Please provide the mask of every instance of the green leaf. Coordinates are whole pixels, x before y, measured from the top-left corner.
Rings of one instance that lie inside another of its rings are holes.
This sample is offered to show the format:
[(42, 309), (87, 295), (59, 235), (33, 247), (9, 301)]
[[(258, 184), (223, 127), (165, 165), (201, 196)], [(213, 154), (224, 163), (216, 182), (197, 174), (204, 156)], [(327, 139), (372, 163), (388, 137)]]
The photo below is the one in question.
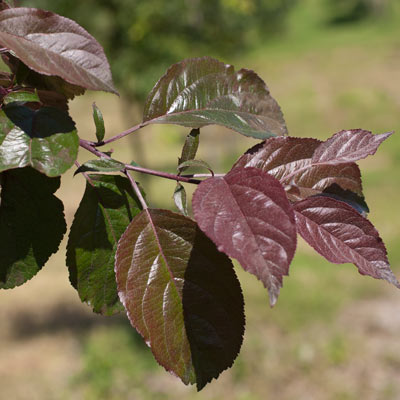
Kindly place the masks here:
[(93, 117), (96, 129), (96, 135), (98, 142), (102, 142), (104, 138), (105, 134), (105, 128), (103, 116), (100, 110), (96, 105), (94, 102), (92, 106), (93, 108)]
[[(198, 129), (192, 129), (190, 133), (187, 136), (183, 147), (182, 150), (181, 156), (179, 157), (178, 162), (180, 164), (186, 161), (194, 159), (196, 155), (198, 148), (199, 144), (199, 140), (200, 130)], [(185, 168), (180, 170), (180, 173), (184, 171)]]
[(175, 188), (173, 196), (175, 204), (178, 209), (183, 215), (188, 216), (187, 203), (187, 197), (185, 189), (183, 185), (178, 182), (176, 188)]
[(57, 251), (66, 229), (62, 202), (53, 194), (60, 186), (60, 178), (49, 178), (33, 169), (28, 167), (27, 168), (12, 170), (1, 173), (0, 232), (0, 288), (6, 289), (21, 285), (33, 277), (43, 266), (51, 255)]
[(5, 170), (30, 166), (50, 177), (59, 176), (71, 167), (76, 159), (79, 145), (79, 138), (73, 121), (66, 112), (53, 108), (44, 107), (36, 111), (31, 110), (30, 108), (13, 103), (0, 110), (0, 172)]
[(66, 262), (69, 269), (71, 283), (77, 290), (82, 301), (88, 303), (96, 313), (111, 315), (124, 309), (118, 299), (114, 269), (114, 259), (118, 240), (134, 216), (140, 212), (140, 205), (132, 190), (129, 180), (120, 176), (102, 175), (89, 175), (90, 182), (87, 183), (83, 198), (75, 215), (69, 236)]
[(241, 347), (244, 325), (243, 299), (240, 286), (229, 258), (218, 251), (215, 245), (200, 230), (194, 221), (184, 216), (166, 210), (146, 209), (135, 217), (119, 241), (116, 257), (116, 276), (120, 298), (126, 309), (130, 321), (151, 348), (156, 360), (169, 371), (180, 377), (185, 384), (196, 383), (199, 390), (224, 370), (231, 366)]
[(29, 102), (40, 102), (40, 101), (39, 97), (36, 91), (34, 92), (23, 90), (19, 91), (14, 91), (9, 93), (9, 94), (4, 97), (4, 104), (8, 104), (14, 102), (26, 103)]
[(124, 168), (124, 164), (118, 161), (111, 159), (103, 158), (88, 161), (83, 164), (75, 171), (74, 175), (80, 173), (89, 171), (104, 172), (114, 172), (119, 171)]
[(200, 160), (188, 160), (184, 162), (183, 162), (177, 166), (178, 171), (183, 171), (184, 169), (193, 167), (196, 168), (204, 168), (209, 170), (213, 176), (214, 174), (214, 173), (210, 165), (204, 161)]
[(233, 66), (225, 64), (209, 57), (202, 57), (185, 60), (172, 66), (153, 88), (146, 101), (143, 120), (146, 123), (166, 123), (182, 125), (187, 127), (198, 128), (212, 124), (218, 124), (234, 130), (244, 135), (260, 139), (265, 139), (271, 136), (287, 134), (287, 130), (280, 107), (272, 97), (267, 87), (261, 78), (254, 71), (243, 69), (235, 72)]

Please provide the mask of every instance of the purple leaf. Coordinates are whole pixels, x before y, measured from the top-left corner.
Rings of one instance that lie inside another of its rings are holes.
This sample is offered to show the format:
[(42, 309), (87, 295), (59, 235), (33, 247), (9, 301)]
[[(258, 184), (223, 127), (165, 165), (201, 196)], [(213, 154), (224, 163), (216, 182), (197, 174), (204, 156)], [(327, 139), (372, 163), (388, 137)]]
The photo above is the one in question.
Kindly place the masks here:
[(90, 34), (75, 22), (71, 20), (48, 11), (30, 8), (13, 8), (0, 11), (0, 43), (5, 47), (13, 51), (15, 55), (31, 69), (41, 74), (59, 76), (69, 83), (93, 90), (102, 90), (118, 94), (112, 81), (110, 68), (102, 47)]
[(202, 57), (185, 60), (170, 67), (166, 73), (157, 83), (146, 100), (143, 121), (147, 123), (166, 123), (182, 125), (187, 127), (198, 128), (212, 124), (218, 124), (234, 130), (244, 135), (262, 139), (275, 135), (284, 135), (288, 133), (280, 107), (272, 97), (266, 85), (256, 73), (250, 70), (244, 69), (235, 72), (233, 67), (210, 57)]
[(277, 179), (284, 185), (292, 185), (295, 190), (288, 190), (287, 194), (289, 199), (293, 201), (297, 201), (320, 193), (333, 184), (337, 184), (343, 189), (362, 195), (362, 188), (360, 172), (358, 166), (354, 163), (348, 163), (334, 166), (330, 165), (312, 165), (311, 160), (316, 149), (322, 144), (320, 140), (309, 138), (281, 137), (273, 137), (249, 149), (236, 163), (233, 168), (242, 167), (254, 167), (259, 168), (273, 176)]
[(231, 262), (223, 253), (218, 252), (214, 243), (202, 233), (195, 222), (187, 217), (164, 210), (147, 209), (134, 218), (121, 238), (118, 245), (115, 268), (119, 295), (132, 324), (143, 337), (152, 350), (157, 361), (169, 371), (180, 377), (185, 384), (196, 383), (199, 390), (208, 382), (215, 378), (225, 369), (231, 366), (240, 349), (244, 330), (244, 317), (242, 293)]
[(282, 283), (282, 277), (288, 274), (289, 266), (296, 248), (296, 231), (293, 211), (282, 186), (276, 179), (257, 168), (235, 168), (223, 177), (212, 177), (202, 182), (193, 195), (193, 209), (195, 217), (200, 227), (217, 245), (219, 250), (238, 260), (244, 269), (257, 276), (268, 290), (271, 305), (275, 305)]
[(394, 133), (392, 132), (374, 135), (371, 132), (359, 129), (355, 129), (353, 130), (344, 130), (337, 133), (329, 139), (321, 144), (315, 151), (312, 157), (312, 163), (325, 164), (336, 164), (354, 162), (374, 154), (381, 143)]
[(301, 236), (319, 253), (331, 262), (339, 264), (346, 263), (355, 263), (361, 275), (368, 275), (378, 279), (384, 279), (400, 288), (400, 285), (390, 268), (384, 243), (373, 225), (365, 218), (350, 206), (343, 202), (331, 198), (315, 196), (294, 204), (297, 228)]

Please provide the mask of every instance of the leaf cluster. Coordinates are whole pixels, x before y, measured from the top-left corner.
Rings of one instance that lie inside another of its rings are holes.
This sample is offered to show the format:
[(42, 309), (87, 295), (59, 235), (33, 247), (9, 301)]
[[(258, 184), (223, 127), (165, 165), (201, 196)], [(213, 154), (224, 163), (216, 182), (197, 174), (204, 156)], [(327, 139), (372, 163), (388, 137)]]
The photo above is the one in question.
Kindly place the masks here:
[[(86, 180), (86, 188), (69, 232), (66, 262), (71, 283), (82, 300), (103, 316), (125, 311), (134, 328), (141, 334), (160, 364), (187, 384), (196, 384), (199, 390), (233, 363), (241, 347), (245, 324), (243, 295), (230, 258), (236, 259), (244, 269), (257, 277), (268, 291), (271, 307), (275, 304), (296, 250), (298, 233), (320, 254), (334, 264), (353, 263), (360, 273), (400, 286), (390, 267), (383, 241), (367, 216), (369, 211), (363, 195), (361, 176), (357, 161), (375, 153), (382, 142), (393, 133), (374, 134), (362, 129), (340, 131), (324, 142), (313, 138), (289, 137), (280, 107), (255, 71), (235, 68), (209, 57), (187, 59), (171, 66), (155, 85), (147, 97), (142, 122), (107, 140), (102, 112), (93, 104), (94, 141), (80, 140), (73, 120), (68, 113), (68, 101), (88, 89), (116, 93), (103, 49), (94, 38), (75, 22), (47, 11), (27, 8), (10, 8), (4, 2), (0, 13), (0, 52), (10, 71), (0, 74), (0, 176), (1, 192), (0, 215), (0, 288), (7, 289), (21, 285), (34, 276), (57, 249), (66, 231), (62, 202), (54, 194), (60, 184), (60, 176), (74, 165)], [(101, 148), (151, 124), (177, 124), (191, 129), (184, 141), (175, 175), (111, 158), (112, 153)], [(207, 161), (196, 159), (202, 128), (211, 124), (227, 127), (232, 131), (261, 141), (243, 154), (226, 174), (215, 173)], [(144, 190), (131, 173), (145, 173), (178, 182), (173, 195), (177, 211), (149, 207)], [(79, 146), (93, 154), (96, 158), (81, 165), (76, 159)], [(193, 218), (189, 212), (185, 184), (197, 184), (192, 201)], [(194, 168), (206, 170), (201, 174), (187, 173)]]

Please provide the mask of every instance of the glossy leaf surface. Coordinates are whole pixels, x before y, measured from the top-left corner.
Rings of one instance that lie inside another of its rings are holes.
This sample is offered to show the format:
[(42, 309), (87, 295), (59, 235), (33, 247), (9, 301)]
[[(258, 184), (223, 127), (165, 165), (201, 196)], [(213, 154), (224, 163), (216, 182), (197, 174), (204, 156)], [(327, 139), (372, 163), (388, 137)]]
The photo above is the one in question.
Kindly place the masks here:
[(74, 21), (51, 12), (37, 9), (20, 7), (0, 11), (0, 43), (5, 47), (12, 50), (16, 56), (31, 69), (41, 74), (48, 75), (57, 75), (69, 83), (93, 90), (100, 90), (117, 93), (114, 87), (108, 62), (101, 45), (86, 31)]
[(40, 102), (39, 96), (38, 96), (37, 92), (34, 92), (23, 90), (19, 91), (14, 91), (5, 96), (3, 101), (6, 105), (13, 102), (18, 102), (22, 103), (31, 102)]
[(316, 149), (320, 146), (322, 142), (316, 139), (308, 138), (279, 137), (268, 139), (264, 142), (255, 146), (250, 149), (235, 163), (234, 168), (239, 167), (254, 167), (259, 168), (273, 176), (285, 185), (294, 185), (299, 190), (288, 193), (289, 200), (297, 201), (313, 195), (318, 194), (335, 184), (346, 190), (362, 195), (362, 188), (360, 171), (358, 167), (355, 163), (347, 163), (339, 165), (312, 164), (311, 160)]
[(343, 163), (354, 162), (374, 154), (381, 143), (394, 133), (392, 132), (374, 135), (370, 132), (364, 130), (356, 129), (354, 130), (344, 130), (337, 133), (318, 147), (315, 151), (312, 158), (312, 163), (336, 164)]
[(35, 111), (27, 107), (13, 103), (0, 110), (0, 171), (31, 166), (50, 177), (59, 176), (71, 167), (76, 159), (79, 145), (79, 140), (74, 123), (67, 113), (54, 108), (45, 107)]
[(157, 83), (146, 100), (143, 122), (154, 123), (169, 123), (181, 125), (193, 128), (200, 128), (207, 125), (214, 124), (225, 126), (247, 136), (264, 139), (273, 135), (285, 135), (287, 130), (280, 107), (270, 94), (268, 89), (264, 82), (252, 71), (244, 69), (235, 72), (233, 66), (225, 64), (209, 57), (186, 59), (170, 67), (166, 73)]
[(134, 218), (119, 242), (116, 260), (116, 275), (120, 297), (127, 311), (130, 321), (151, 348), (156, 360), (169, 371), (180, 377), (185, 384), (196, 383), (199, 389), (225, 369), (231, 366), (238, 353), (241, 346), (244, 329), (243, 299), (240, 287), (229, 258), (217, 251), (216, 247), (198, 228), (195, 222), (184, 216), (165, 210), (144, 210)]
[(75, 171), (74, 175), (79, 173), (91, 171), (102, 172), (115, 172), (119, 171), (124, 168), (124, 164), (118, 161), (111, 159), (103, 158), (88, 161), (83, 164)]
[(6, 289), (21, 285), (30, 279), (44, 266), (51, 254), (56, 252), (66, 230), (66, 224), (64, 219), (63, 204), (54, 194), (60, 184), (60, 178), (49, 178), (33, 169), (28, 167), (4, 172), (0, 174), (1, 191), (0, 212), (0, 288)]
[(89, 175), (91, 183), (87, 183), (85, 192), (74, 219), (69, 236), (67, 248), (67, 263), (70, 273), (70, 281), (77, 290), (82, 301), (88, 303), (95, 312), (110, 315), (124, 309), (118, 299), (114, 269), (115, 255), (118, 241), (133, 217), (139, 213), (141, 208), (136, 197), (133, 193), (129, 180), (119, 176), (95, 175)]
[(325, 197), (316, 196), (294, 204), (298, 232), (315, 250), (331, 262), (339, 264), (346, 263), (355, 263), (361, 275), (368, 275), (378, 279), (384, 279), (400, 288), (399, 283), (390, 268), (383, 242), (374, 226), (350, 206), (343, 202)]
[(288, 274), (290, 264), (296, 248), (296, 231), (293, 211), (282, 186), (275, 178), (257, 168), (235, 168), (223, 177), (215, 177), (207, 179), (200, 184), (193, 195), (193, 209), (196, 220), (201, 228), (217, 245), (219, 250), (238, 260), (244, 269), (255, 275), (269, 291), (271, 305), (275, 304), (281, 287), (283, 276)]

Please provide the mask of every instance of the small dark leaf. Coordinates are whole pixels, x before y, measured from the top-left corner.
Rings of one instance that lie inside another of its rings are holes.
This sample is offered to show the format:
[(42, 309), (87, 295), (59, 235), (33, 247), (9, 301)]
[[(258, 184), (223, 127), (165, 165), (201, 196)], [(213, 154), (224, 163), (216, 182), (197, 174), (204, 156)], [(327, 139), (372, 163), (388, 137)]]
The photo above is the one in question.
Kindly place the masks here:
[(31, 110), (30, 108), (13, 103), (0, 110), (0, 172), (9, 169), (31, 166), (50, 177), (61, 175), (73, 165), (76, 159), (79, 145), (79, 138), (75, 128), (75, 124), (68, 114), (55, 108), (44, 107), (36, 111)]
[(134, 216), (140, 212), (141, 205), (133, 193), (129, 180), (119, 176), (97, 175), (89, 175), (90, 182), (86, 186), (85, 193), (77, 211), (70, 231), (67, 249), (67, 258), (66, 262), (69, 269), (71, 283), (77, 290), (82, 301), (88, 303), (95, 312), (110, 315), (123, 310), (118, 297), (114, 269), (114, 261), (118, 240)]
[(244, 135), (262, 139), (275, 135), (287, 135), (287, 130), (280, 107), (272, 97), (265, 83), (253, 71), (242, 69), (235, 73), (233, 66), (225, 64), (209, 57), (186, 59), (170, 67), (166, 73), (157, 83), (149, 95), (146, 101), (143, 121), (150, 123), (171, 123), (193, 128), (200, 128), (207, 125), (216, 124), (230, 128)]
[(200, 160), (187, 160), (187, 161), (180, 163), (177, 168), (179, 172), (180, 171), (183, 171), (184, 169), (193, 167), (196, 168), (204, 168), (209, 170), (212, 175), (214, 175), (214, 173), (210, 165), (204, 161)]
[(4, 98), (4, 104), (6, 105), (13, 102), (25, 103), (32, 102), (40, 102), (40, 99), (37, 93), (38, 92), (34, 92), (25, 90), (21, 90), (19, 91), (15, 91), (11, 92), (7, 95)]
[(116, 93), (112, 80), (109, 64), (101, 46), (93, 37), (74, 21), (48, 11), (23, 7), (3, 10), (0, 14), (0, 43), (9, 49), (31, 69), (41, 74), (48, 75), (57, 75), (69, 83), (93, 90), (101, 90)]
[(96, 135), (98, 142), (102, 142), (104, 138), (105, 134), (105, 129), (103, 116), (100, 110), (96, 105), (94, 102), (92, 106), (93, 108), (93, 117), (96, 129)]
[(115, 172), (124, 169), (124, 164), (118, 161), (111, 159), (103, 158), (88, 161), (83, 164), (75, 171), (74, 175), (79, 173), (91, 171), (100, 172)]
[(394, 133), (392, 132), (374, 135), (371, 132), (359, 129), (354, 130), (344, 130), (337, 133), (329, 139), (321, 144), (315, 151), (312, 158), (312, 163), (325, 164), (336, 164), (354, 162), (374, 154), (381, 143)]
[(235, 168), (223, 177), (215, 177), (207, 179), (200, 184), (193, 195), (193, 209), (195, 217), (200, 227), (217, 245), (219, 250), (238, 260), (244, 269), (255, 275), (262, 282), (269, 292), (271, 306), (275, 304), (281, 287), (283, 276), (288, 274), (290, 263), (294, 255), (296, 247), (296, 229), (293, 211), (282, 186), (275, 178), (257, 168)]
[(358, 195), (348, 190), (344, 190), (339, 186), (337, 184), (333, 184), (325, 189), (319, 196), (326, 196), (331, 197), (344, 202), (351, 206), (355, 209), (361, 214), (366, 217), (369, 212), (369, 209), (367, 204), (365, 201), (364, 197)]
[(400, 285), (390, 268), (386, 253), (386, 248), (375, 227), (365, 218), (346, 203), (331, 198), (315, 196), (294, 204), (298, 232), (315, 250), (331, 262), (339, 264), (346, 263), (355, 263), (361, 275), (368, 275), (378, 279), (384, 279), (400, 288)]
[(6, 289), (21, 285), (30, 279), (44, 266), (51, 254), (56, 252), (66, 230), (62, 202), (53, 193), (60, 187), (60, 178), (49, 178), (33, 169), (28, 167), (4, 172), (0, 174), (1, 182), (0, 223), (0, 288)]
[[(199, 142), (200, 129), (192, 129), (190, 133), (187, 136), (184, 145), (182, 149), (181, 155), (178, 160), (179, 165), (180, 164), (186, 161), (194, 159), (198, 150)], [(180, 169), (180, 173), (184, 171), (187, 168)]]
[(180, 377), (185, 384), (196, 383), (199, 390), (224, 370), (231, 366), (240, 349), (244, 330), (243, 296), (230, 259), (217, 251), (216, 247), (198, 228), (195, 222), (184, 216), (165, 210), (145, 210), (134, 218), (120, 240), (116, 257), (116, 276), (120, 298), (126, 309), (131, 322), (151, 348), (156, 360), (169, 371)]
[(176, 188), (175, 188), (173, 196), (175, 204), (178, 209), (183, 215), (188, 216), (187, 203), (187, 198), (185, 189), (183, 185), (178, 182)]
[(320, 146), (321, 141), (310, 138), (277, 137), (268, 139), (264, 142), (257, 145), (248, 150), (235, 164), (233, 168), (240, 167), (254, 167), (259, 168), (273, 176), (285, 185), (297, 186), (298, 190), (291, 190), (287, 192), (288, 198), (293, 201), (297, 201), (320, 193), (333, 184), (336, 184), (345, 190), (349, 190), (357, 194), (362, 195), (362, 188), (360, 171), (358, 167), (355, 163), (349, 163), (338, 165), (312, 165), (311, 160), (315, 150)]

